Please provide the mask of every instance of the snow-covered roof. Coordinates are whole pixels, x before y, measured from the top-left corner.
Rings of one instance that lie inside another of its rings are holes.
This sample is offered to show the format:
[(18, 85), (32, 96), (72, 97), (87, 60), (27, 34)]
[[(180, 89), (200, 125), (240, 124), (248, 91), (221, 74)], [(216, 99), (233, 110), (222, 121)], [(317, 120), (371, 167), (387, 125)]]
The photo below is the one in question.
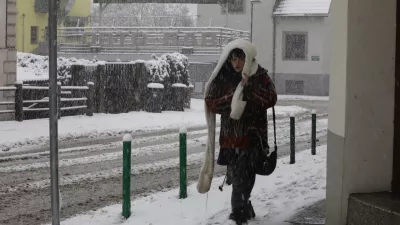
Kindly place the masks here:
[(273, 13), (274, 16), (327, 16), (329, 12), (331, 3), (331, 0), (277, 0), (279, 1)]

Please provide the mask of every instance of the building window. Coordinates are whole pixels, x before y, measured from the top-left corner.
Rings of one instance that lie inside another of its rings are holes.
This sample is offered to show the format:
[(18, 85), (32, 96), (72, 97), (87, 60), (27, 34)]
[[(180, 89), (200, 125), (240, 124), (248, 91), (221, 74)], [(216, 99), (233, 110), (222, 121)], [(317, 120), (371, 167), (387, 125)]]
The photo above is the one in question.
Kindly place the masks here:
[[(228, 5), (228, 13), (233, 14), (240, 14), (245, 13), (245, 1), (243, 0), (229, 0), (227, 1)], [(226, 4), (221, 4), (222, 14), (225, 14), (226, 12)]]
[(48, 13), (48, 8), (49, 0), (35, 0), (35, 12), (38, 13)]
[(38, 27), (36, 26), (31, 26), (31, 44), (37, 44), (38, 42)]
[(308, 38), (308, 34), (305, 32), (284, 32), (283, 35), (283, 60), (307, 60)]

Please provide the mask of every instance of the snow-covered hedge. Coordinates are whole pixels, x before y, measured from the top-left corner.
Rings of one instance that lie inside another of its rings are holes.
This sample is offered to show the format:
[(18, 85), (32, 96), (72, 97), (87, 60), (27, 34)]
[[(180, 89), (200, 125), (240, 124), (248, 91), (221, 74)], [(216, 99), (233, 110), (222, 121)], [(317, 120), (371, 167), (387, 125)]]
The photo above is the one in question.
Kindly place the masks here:
[(184, 55), (176, 52), (174, 53), (170, 53), (164, 54), (159, 57), (152, 55), (153, 60), (146, 61), (146, 65), (149, 75), (148, 83), (161, 83), (166, 86), (170, 86), (175, 83), (182, 83), (188, 85), (189, 83), (189, 72), (188, 68), (189, 64), (188, 58)]
[[(148, 72), (147, 77), (148, 83), (161, 83), (167, 87), (168, 87), (175, 83), (182, 83), (188, 85), (189, 83), (189, 73), (188, 69), (189, 63), (188, 59), (185, 55), (178, 53), (168, 53), (162, 55), (159, 57), (152, 55), (153, 59), (148, 61), (138, 60), (132, 63), (144, 62)], [(48, 75), (49, 67), (48, 56), (43, 56), (27, 53), (17, 52), (17, 78), (19, 81), (38, 80), (48, 80)], [(71, 77), (71, 65), (78, 65), (76, 64), (91, 66), (107, 63), (103, 61), (79, 59), (73, 58), (58, 57), (58, 66), (57, 70), (59, 79), (67, 79)]]
[[(17, 52), (17, 78), (19, 81), (38, 80), (48, 80), (49, 65), (49, 61), (48, 56), (43, 56), (27, 53)], [(72, 58), (58, 57), (57, 62), (58, 63), (57, 74), (59, 79), (66, 79), (71, 77), (70, 67), (74, 64), (93, 65), (100, 63), (104, 63), (105, 62), (100, 62), (95, 59), (91, 61), (89, 60), (80, 59)]]

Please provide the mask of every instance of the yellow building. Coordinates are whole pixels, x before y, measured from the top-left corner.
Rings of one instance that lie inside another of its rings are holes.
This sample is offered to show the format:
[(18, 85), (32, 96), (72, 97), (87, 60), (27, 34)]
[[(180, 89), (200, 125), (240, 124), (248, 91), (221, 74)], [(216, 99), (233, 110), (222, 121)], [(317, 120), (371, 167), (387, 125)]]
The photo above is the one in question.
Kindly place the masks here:
[[(38, 54), (45, 54), (47, 47), (46, 38), (47, 40), (48, 8), (48, 0), (17, 0), (17, 8), (18, 12), (17, 17), (17, 41), (16, 45), (17, 51)], [(59, 20), (59, 26), (72, 27), (76, 27), (78, 26), (83, 27), (88, 25), (91, 12), (92, 0), (60, 0), (61, 8), (65, 9), (58, 15), (65, 18), (63, 20)], [(61, 15), (64, 13), (65, 17)]]

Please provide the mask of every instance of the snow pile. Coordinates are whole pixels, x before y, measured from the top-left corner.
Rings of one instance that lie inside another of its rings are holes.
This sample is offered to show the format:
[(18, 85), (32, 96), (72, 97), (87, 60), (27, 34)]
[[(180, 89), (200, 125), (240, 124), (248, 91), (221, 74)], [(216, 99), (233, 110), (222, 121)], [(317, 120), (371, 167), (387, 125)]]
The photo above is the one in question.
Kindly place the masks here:
[[(49, 66), (49, 61), (48, 56), (42, 56), (28, 53), (17, 52), (17, 80), (21, 81), (36, 80), (48, 80)], [(99, 61), (95, 59), (91, 61), (89, 60), (72, 58), (58, 57), (57, 62), (58, 66), (57, 70), (57, 74), (59, 79), (63, 79), (70, 78), (71, 76), (70, 68), (72, 64), (92, 65), (96, 65), (105, 62)]]
[(147, 71), (149, 72), (149, 78), (148, 83), (161, 83), (167, 86), (170, 86), (175, 83), (182, 83), (187, 85), (189, 82), (189, 73), (188, 69), (189, 63), (188, 58), (184, 55), (176, 52), (174, 53), (170, 53), (164, 54), (159, 57), (153, 54), (152, 56), (153, 60), (150, 60), (146, 62)]
[[(113, 224), (134, 225), (183, 225), (232, 224), (227, 221), (230, 210), (231, 186), (225, 187), (223, 192), (218, 191), (218, 186), (223, 182), (223, 177), (213, 179), (211, 191), (206, 195), (197, 194), (196, 183), (188, 186), (188, 198), (183, 200), (178, 199), (179, 189), (158, 193), (137, 199), (133, 198), (130, 218), (126, 220), (121, 217), (122, 206), (118, 204), (85, 213), (61, 222), (62, 225), (79, 224), (83, 225), (87, 224), (106, 225)], [(309, 150), (296, 153), (296, 164), (289, 164), (289, 157), (280, 158), (275, 172), (269, 176), (257, 176), (255, 186), (252, 193), (251, 200), (255, 210), (256, 218), (248, 223), (249, 225), (264, 224), (278, 225), (286, 222), (303, 207), (324, 199), (326, 194), (326, 169), (327, 145), (317, 147), (317, 155), (311, 155)]]
[(148, 83), (147, 88), (158, 89), (164, 89), (164, 85), (163, 85), (159, 83)]

